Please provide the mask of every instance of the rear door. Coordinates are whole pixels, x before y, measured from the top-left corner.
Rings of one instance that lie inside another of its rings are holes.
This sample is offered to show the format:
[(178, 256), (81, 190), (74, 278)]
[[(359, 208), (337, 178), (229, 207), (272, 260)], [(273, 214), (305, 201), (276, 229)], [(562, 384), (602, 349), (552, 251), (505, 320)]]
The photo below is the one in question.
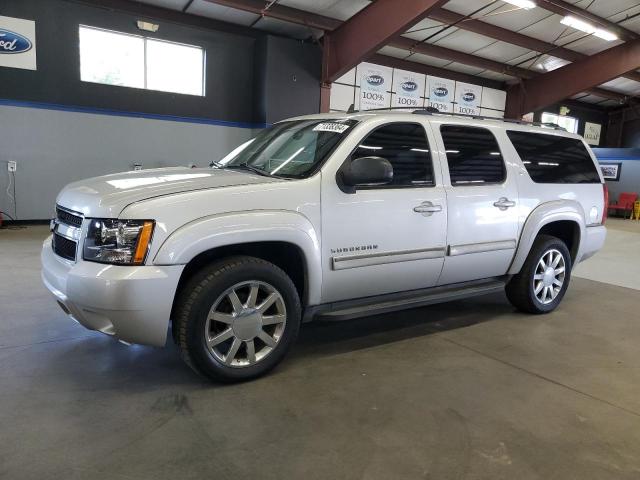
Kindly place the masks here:
[(448, 213), (447, 254), (438, 284), (442, 285), (502, 275), (506, 273), (514, 255), (517, 243), (518, 215), (518, 194), (514, 173), (505, 162), (502, 150), (493, 131), (483, 126), (472, 126), (460, 124), (448, 124), (444, 121), (431, 123), (439, 143), (440, 154), (443, 161)]

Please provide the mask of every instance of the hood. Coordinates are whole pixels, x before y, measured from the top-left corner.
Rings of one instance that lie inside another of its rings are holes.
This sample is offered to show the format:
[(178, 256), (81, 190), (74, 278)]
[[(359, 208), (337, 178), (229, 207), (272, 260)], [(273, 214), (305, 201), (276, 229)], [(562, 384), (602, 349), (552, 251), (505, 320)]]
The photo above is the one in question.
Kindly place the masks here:
[(281, 179), (267, 177), (243, 171), (222, 169), (173, 167), (166, 168), (127, 172), (92, 178), (67, 185), (58, 196), (57, 204), (68, 209), (79, 212), (91, 217), (116, 218), (126, 206), (139, 201), (161, 196), (198, 190), (281, 181)]

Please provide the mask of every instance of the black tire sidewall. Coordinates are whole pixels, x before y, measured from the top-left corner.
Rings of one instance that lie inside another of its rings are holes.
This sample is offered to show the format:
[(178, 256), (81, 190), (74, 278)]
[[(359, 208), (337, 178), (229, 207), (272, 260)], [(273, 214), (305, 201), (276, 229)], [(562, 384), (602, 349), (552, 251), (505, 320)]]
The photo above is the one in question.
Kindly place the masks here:
[[(248, 257), (238, 257), (210, 266), (203, 280), (197, 284), (200, 288), (195, 297), (187, 317), (186, 340), (190, 355), (198, 371), (216, 380), (223, 381), (238, 381), (247, 380), (262, 375), (272, 369), (281, 361), (297, 338), (300, 326), (301, 312), (300, 300), (294, 285), (284, 271), (265, 261)], [(286, 308), (287, 320), (283, 334), (275, 348), (262, 360), (254, 365), (240, 368), (227, 366), (211, 354), (207, 347), (204, 333), (208, 314), (214, 303), (224, 291), (236, 284), (252, 280), (261, 281), (271, 285), (282, 295)]]

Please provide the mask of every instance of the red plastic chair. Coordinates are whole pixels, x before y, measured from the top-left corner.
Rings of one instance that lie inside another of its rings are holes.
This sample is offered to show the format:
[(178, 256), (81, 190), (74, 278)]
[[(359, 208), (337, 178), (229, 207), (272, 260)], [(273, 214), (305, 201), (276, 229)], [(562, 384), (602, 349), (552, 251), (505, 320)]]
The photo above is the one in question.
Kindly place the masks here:
[(624, 216), (625, 214), (633, 211), (634, 203), (638, 198), (638, 194), (630, 192), (622, 192), (619, 196), (617, 203), (610, 203), (608, 206), (609, 209), (616, 210), (622, 210)]

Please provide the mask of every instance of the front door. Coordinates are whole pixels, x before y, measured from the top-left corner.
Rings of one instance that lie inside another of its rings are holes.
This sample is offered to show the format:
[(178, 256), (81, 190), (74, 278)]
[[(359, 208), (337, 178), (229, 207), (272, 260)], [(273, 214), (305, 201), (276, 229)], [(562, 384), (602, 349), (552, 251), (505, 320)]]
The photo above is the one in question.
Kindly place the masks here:
[(377, 126), (363, 135), (347, 161), (362, 157), (376, 156), (388, 159), (393, 168), (393, 182), (389, 185), (358, 187), (353, 193), (341, 188), (333, 172), (323, 173), (322, 195), (323, 302), (329, 302), (423, 288), (435, 285), (442, 269), (445, 254), (447, 211), (439, 164), (433, 165), (430, 145), (434, 138), (428, 138), (423, 124), (418, 122), (387, 122)]
[(446, 158), (445, 185), (448, 208), (448, 250), (439, 284), (443, 285), (465, 281), (504, 275), (507, 271), (515, 253), (517, 242), (518, 214), (517, 210), (518, 194), (516, 184), (503, 158), (501, 149), (493, 132), (488, 128), (456, 124), (451, 125), (433, 122), (433, 129), (438, 139), (441, 155)]

